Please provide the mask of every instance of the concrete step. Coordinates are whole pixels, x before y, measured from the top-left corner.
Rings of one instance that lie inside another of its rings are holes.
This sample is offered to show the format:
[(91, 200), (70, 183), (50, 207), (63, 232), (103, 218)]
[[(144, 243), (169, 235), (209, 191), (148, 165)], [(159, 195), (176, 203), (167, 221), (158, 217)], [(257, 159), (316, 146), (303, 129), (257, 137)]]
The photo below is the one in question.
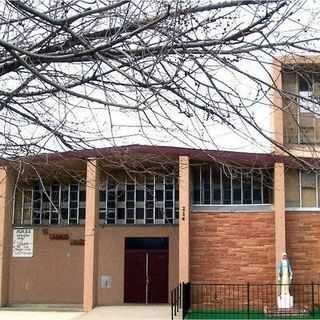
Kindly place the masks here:
[(51, 311), (58, 312), (56, 311), (67, 312), (80, 312), (84, 311), (82, 305), (78, 304), (11, 304), (6, 307), (0, 308), (0, 310), (17, 311)]
[(290, 317), (292, 316), (297, 317), (297, 316), (301, 317), (308, 316), (310, 315), (310, 311), (308, 307), (301, 308), (301, 307), (284, 308), (272, 307), (267, 308), (267, 306), (264, 310), (264, 314), (269, 317)]

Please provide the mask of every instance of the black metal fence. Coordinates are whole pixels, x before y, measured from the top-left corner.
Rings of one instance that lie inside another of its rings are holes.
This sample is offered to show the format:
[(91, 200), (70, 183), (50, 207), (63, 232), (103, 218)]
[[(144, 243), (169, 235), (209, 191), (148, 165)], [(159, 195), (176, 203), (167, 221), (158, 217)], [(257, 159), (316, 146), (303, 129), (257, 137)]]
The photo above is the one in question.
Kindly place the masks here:
[(190, 310), (191, 294), (190, 287), (191, 289), (191, 284), (189, 283), (180, 283), (178, 286), (171, 291), (171, 319), (174, 319), (180, 312), (183, 318), (184, 320), (187, 314)]
[(277, 303), (281, 290), (281, 284), (217, 284), (188, 283), (181, 284), (171, 292), (171, 297), (172, 319), (179, 313), (183, 318), (194, 319), (276, 319), (320, 319), (320, 284), (290, 284), (290, 294), (293, 298), (293, 306), (289, 308), (279, 308)]

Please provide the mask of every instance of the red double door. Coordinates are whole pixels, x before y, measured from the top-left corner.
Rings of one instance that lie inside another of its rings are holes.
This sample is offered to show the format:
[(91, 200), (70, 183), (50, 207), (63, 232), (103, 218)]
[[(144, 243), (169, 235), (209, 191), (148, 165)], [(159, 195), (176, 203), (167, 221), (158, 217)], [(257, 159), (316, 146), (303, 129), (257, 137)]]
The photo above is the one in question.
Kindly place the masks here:
[(125, 256), (125, 303), (168, 303), (168, 249), (139, 249), (137, 250), (133, 249), (126, 249)]

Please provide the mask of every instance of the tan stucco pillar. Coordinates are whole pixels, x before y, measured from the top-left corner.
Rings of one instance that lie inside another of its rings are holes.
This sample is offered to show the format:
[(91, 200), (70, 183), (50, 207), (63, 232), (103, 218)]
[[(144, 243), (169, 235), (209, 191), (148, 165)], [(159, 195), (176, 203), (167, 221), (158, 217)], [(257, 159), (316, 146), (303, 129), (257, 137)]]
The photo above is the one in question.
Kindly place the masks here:
[(286, 237), (285, 214), (285, 186), (284, 167), (284, 163), (275, 163), (274, 170), (274, 202), (275, 224), (275, 243), (276, 265), (276, 269), (281, 259), (282, 253), (286, 251)]
[(98, 219), (99, 209), (99, 172), (98, 161), (95, 159), (89, 159), (87, 162), (86, 199), (86, 208), (85, 231), (84, 277), (83, 305), (84, 311), (89, 311), (93, 309), (96, 303), (97, 279), (97, 229), (99, 221)]
[[(273, 98), (272, 100), (273, 104), (272, 125), (271, 127), (273, 131), (273, 137), (276, 142), (283, 145), (284, 141), (284, 129), (283, 124), (284, 126), (283, 111), (283, 102), (281, 94), (282, 86), (282, 74), (281, 70), (282, 66), (280, 62), (274, 59), (273, 64), (273, 68), (272, 72), (273, 82), (272, 84), (276, 89), (273, 90)], [(276, 151), (280, 151), (278, 148), (274, 147)]]
[(190, 230), (189, 232), (190, 226), (190, 174), (189, 157), (185, 156), (180, 156), (179, 159), (179, 282), (190, 282), (190, 268), (189, 263), (190, 247)]
[(9, 261), (11, 253), (12, 231), (12, 204), (14, 188), (15, 180), (13, 170), (7, 167), (1, 167), (0, 170), (0, 307), (8, 305), (9, 277)]

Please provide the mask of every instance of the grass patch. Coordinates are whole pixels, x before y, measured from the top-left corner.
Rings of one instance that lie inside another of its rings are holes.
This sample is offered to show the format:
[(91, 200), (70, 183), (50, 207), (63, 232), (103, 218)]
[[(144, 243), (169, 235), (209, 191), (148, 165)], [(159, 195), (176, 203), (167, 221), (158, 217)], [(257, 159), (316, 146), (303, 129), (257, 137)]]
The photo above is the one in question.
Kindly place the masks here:
[(314, 315), (307, 315), (289, 316), (273, 317), (265, 315), (263, 312), (258, 312), (251, 311), (249, 318), (246, 311), (219, 311), (215, 310), (197, 311), (196, 310), (188, 313), (185, 319), (191, 320), (195, 320), (197, 319), (202, 320), (202, 319), (206, 320), (213, 319), (211, 320), (219, 319), (270, 319), (268, 320), (277, 319), (293, 319), (291, 320), (298, 319), (320, 319), (320, 310), (317, 310)]

